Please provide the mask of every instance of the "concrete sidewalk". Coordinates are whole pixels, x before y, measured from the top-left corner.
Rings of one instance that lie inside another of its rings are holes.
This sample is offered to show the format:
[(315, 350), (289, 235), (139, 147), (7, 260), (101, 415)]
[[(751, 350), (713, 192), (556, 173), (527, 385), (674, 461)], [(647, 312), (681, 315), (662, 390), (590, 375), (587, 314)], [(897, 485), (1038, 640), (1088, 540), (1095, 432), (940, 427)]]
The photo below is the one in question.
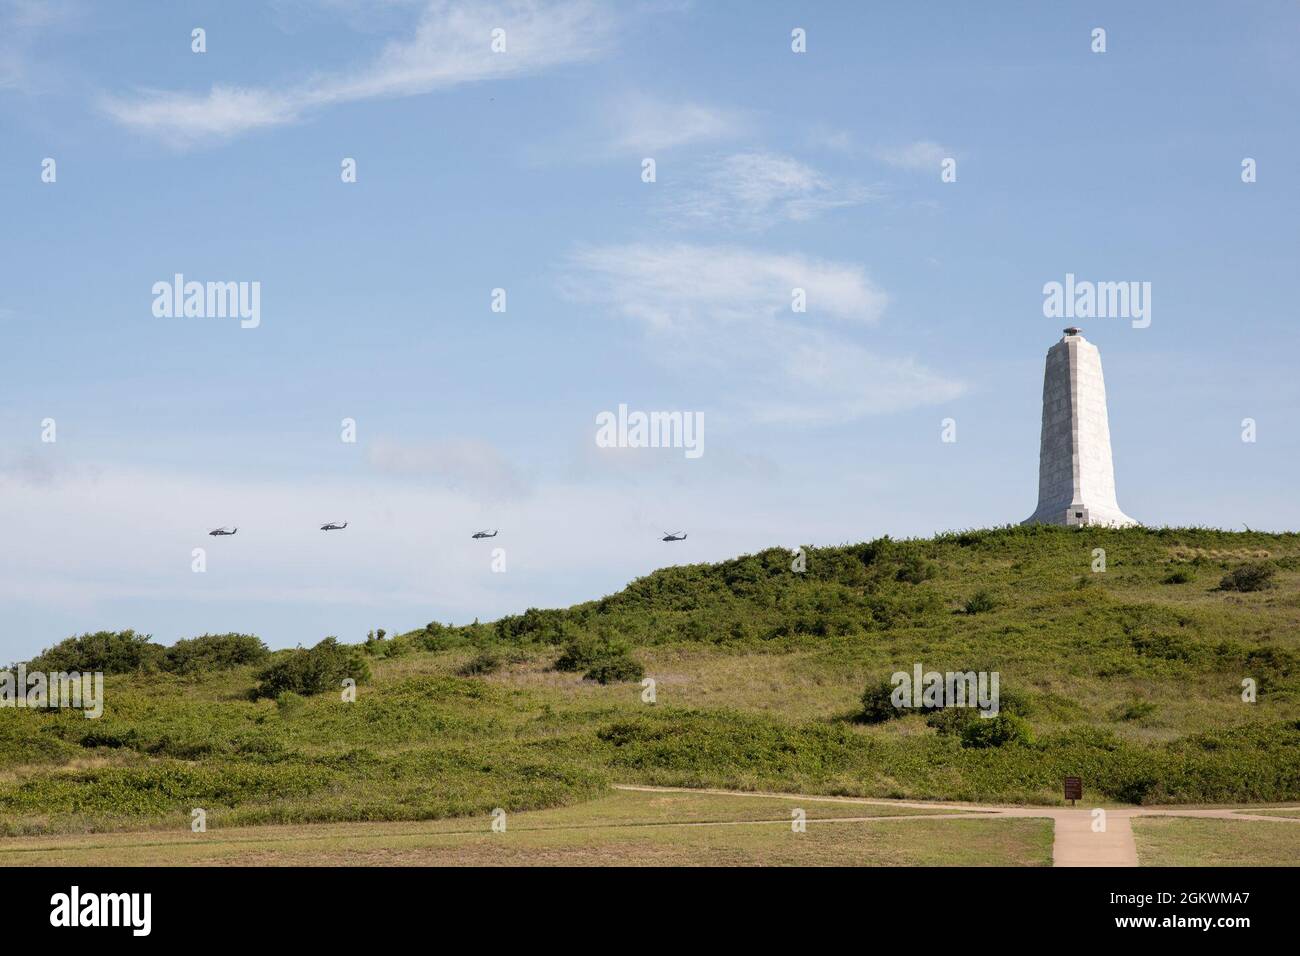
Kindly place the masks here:
[(1093, 818), (1090, 811), (1076, 810), (1053, 814), (1054, 824), (1053, 866), (1138, 866), (1138, 859), (1129, 814), (1107, 811), (1104, 832), (1093, 832)]

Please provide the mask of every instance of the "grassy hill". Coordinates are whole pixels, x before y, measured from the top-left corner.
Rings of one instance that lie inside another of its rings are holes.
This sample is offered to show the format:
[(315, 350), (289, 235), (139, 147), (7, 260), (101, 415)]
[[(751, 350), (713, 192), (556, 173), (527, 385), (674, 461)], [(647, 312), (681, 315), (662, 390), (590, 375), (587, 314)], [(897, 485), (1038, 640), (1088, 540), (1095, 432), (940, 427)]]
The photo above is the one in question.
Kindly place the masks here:
[[(564, 610), (533, 610), (486, 624), (438, 624), (380, 641), (269, 654), (252, 638), (228, 635), (162, 649), (138, 636), (98, 635), (67, 641), (28, 664), (53, 670), (94, 665), (110, 671), (102, 719), (64, 711), (0, 710), (0, 834), (188, 825), (192, 808), (206, 809), (209, 825), (417, 819), (549, 807), (586, 800), (621, 782), (941, 799), (1058, 802), (1061, 776), (1082, 775), (1089, 801), (1214, 803), (1300, 800), (1300, 535), (1192, 530), (1013, 528), (805, 550), (803, 572), (783, 548), (716, 564), (667, 568), (635, 581), (619, 593)], [(997, 745), (961, 734), (961, 724), (914, 714), (870, 724), (862, 720), (862, 691), (919, 662), (928, 670), (999, 671), (1005, 707), (1024, 732)], [(360, 681), (355, 703), (340, 700), (339, 675)], [(657, 703), (643, 702), (639, 671), (654, 679)], [(1241, 700), (1246, 677), (1258, 685), (1257, 702)], [(1105, 551), (1105, 571), (1093, 571), (1097, 548)]]

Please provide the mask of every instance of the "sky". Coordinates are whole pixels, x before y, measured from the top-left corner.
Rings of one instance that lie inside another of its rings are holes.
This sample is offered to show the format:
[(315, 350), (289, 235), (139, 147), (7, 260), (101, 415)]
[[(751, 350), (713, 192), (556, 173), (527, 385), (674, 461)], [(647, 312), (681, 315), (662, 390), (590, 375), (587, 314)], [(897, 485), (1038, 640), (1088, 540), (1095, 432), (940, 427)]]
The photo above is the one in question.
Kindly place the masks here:
[[(207, 632), (255, 632), (274, 648), (477, 619), (598, 598), (661, 566), (723, 559), (773, 546), (826, 545), (1020, 522), (1035, 510), (1043, 359), (1067, 322), (1043, 314), (1047, 282), (1150, 282), (1150, 325), (1111, 315), (1075, 321), (1102, 353), (1120, 507), (1144, 524), (1285, 530), (1300, 526), (1296, 282), (1300, 235), (1300, 3), (1151, 3), (429, 2), (425, 0), (275, 0), (263, 4), (0, 1), (0, 661), (22, 659), (74, 633), (132, 628), (165, 643)], [(598, 446), (597, 416), (620, 408), (703, 416), (703, 450)], [(154, 287), (184, 280), (258, 284), (257, 324), (222, 315), (159, 316)]]

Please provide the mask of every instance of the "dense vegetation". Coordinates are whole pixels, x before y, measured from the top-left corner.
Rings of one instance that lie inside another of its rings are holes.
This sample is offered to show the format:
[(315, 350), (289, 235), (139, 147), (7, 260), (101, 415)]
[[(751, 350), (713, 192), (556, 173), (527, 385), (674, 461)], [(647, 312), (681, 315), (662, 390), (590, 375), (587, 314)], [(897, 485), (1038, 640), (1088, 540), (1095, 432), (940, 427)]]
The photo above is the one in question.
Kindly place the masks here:
[[(971, 800), (1055, 801), (1063, 775), (1081, 775), (1090, 799), (1135, 802), (1300, 801), (1300, 536), (1192, 530), (1013, 528), (805, 550), (803, 572), (787, 550), (773, 549), (722, 563), (662, 568), (610, 596), (565, 609), (531, 610), (490, 623), (439, 624), (350, 646), (328, 639), (314, 648), (270, 653), (255, 637), (211, 634), (164, 649), (131, 632), (74, 637), (39, 655), (30, 668), (109, 672), (105, 715), (96, 721), (68, 712), (0, 709), (0, 832), (142, 825), (185, 827), (192, 807), (208, 809), (210, 825), (274, 821), (408, 819), (545, 806), (585, 799), (615, 781)], [(999, 671), (1002, 709), (995, 721), (953, 711), (900, 713), (880, 703), (891, 673), (919, 662), (928, 670)], [(363, 685), (353, 703), (343, 703), (338, 689), (345, 678)], [(657, 680), (657, 704), (644, 702), (641, 674)]]
[(301, 695), (313, 695), (343, 687), (345, 681), (351, 681), (354, 686), (370, 679), (370, 669), (358, 649), (339, 644), (336, 638), (328, 637), (310, 649), (299, 648), (277, 654), (269, 665), (258, 675), (260, 681), (252, 693), (255, 698), (274, 698), (289, 691)]
[(269, 653), (265, 644), (256, 636), (237, 634), (205, 634), (199, 637), (181, 640), (168, 649), (152, 643), (150, 636), (127, 630), (120, 632), (103, 631), (69, 638), (50, 648), (27, 663), (28, 669), (50, 672), (101, 672), (105, 674), (126, 674), (159, 670), (179, 674), (192, 674), (222, 670), (264, 660)]

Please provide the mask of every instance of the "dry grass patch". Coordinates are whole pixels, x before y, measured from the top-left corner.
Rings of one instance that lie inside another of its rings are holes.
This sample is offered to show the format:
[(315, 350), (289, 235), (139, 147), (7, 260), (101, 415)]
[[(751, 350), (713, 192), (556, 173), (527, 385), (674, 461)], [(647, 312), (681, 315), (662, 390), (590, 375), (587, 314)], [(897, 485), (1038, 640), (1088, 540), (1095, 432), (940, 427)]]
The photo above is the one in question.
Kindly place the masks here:
[[(1049, 865), (1052, 836), (1049, 820), (923, 819), (941, 811), (783, 797), (622, 791), (578, 806), (509, 815), (506, 833), (492, 833), (489, 817), (410, 823), (333, 824), (213, 830), (205, 834), (125, 833), (0, 840), (0, 865), (312, 865), (528, 866), (553, 865)], [(808, 822), (806, 833), (792, 832), (790, 810), (804, 808)], [(901, 816), (915, 819), (860, 820), (856, 818)]]
[(1137, 845), (1139, 863), (1144, 866), (1296, 866), (1300, 861), (1300, 825), (1247, 820), (1139, 817), (1131, 822)]

